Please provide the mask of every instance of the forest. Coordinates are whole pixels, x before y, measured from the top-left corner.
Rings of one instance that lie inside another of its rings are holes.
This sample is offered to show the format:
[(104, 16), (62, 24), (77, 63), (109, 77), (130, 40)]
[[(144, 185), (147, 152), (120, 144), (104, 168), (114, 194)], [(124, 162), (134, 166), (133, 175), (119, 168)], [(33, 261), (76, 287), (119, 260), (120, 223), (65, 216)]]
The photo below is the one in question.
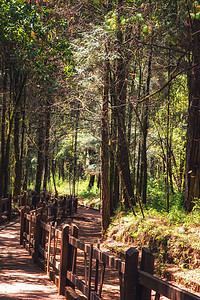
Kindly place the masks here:
[(0, 0), (0, 102), (0, 196), (4, 197), (11, 193), (16, 196), (23, 190), (48, 191), (58, 194), (60, 191), (74, 195), (94, 194), (101, 198), (98, 203), (101, 207), (103, 231), (107, 229), (111, 221), (111, 217), (119, 210), (145, 216), (146, 211), (153, 209), (168, 213), (176, 209), (188, 213), (199, 208), (200, 186), (200, 118), (199, 114), (200, 96), (200, 1), (182, 0), (146, 0), (113, 1), (93, 0), (78, 1), (68, 0)]

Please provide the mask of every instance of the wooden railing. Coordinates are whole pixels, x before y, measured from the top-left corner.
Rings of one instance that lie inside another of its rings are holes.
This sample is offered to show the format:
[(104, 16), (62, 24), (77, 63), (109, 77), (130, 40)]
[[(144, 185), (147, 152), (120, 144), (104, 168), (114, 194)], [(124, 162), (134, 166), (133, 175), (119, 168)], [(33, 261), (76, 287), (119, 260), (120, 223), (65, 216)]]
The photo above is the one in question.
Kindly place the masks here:
[(9, 197), (5, 198), (1, 198), (0, 201), (0, 216), (1, 218), (5, 218), (5, 222), (7, 220), (10, 220), (12, 213), (12, 212), (16, 211), (16, 209), (22, 205), (26, 205), (25, 204), (26, 195), (24, 194), (16, 196), (14, 196), (9, 195)]
[[(59, 294), (66, 295), (66, 299), (84, 299), (79, 297), (73, 289), (78, 289), (88, 300), (103, 300), (102, 292), (104, 285), (105, 271), (110, 268), (115, 271), (119, 279), (119, 300), (151, 300), (152, 289), (155, 295), (154, 299), (159, 300), (161, 295), (173, 300), (195, 300), (200, 299), (200, 297), (185, 291), (165, 281), (153, 276), (154, 260), (153, 255), (144, 247), (142, 253), (140, 267), (138, 267), (138, 262), (139, 252), (134, 248), (128, 248), (124, 261), (101, 251), (98, 247), (95, 247), (91, 244), (86, 243), (78, 238), (78, 228), (74, 225), (70, 226), (66, 224), (62, 229), (58, 228), (56, 223), (48, 222), (50, 215), (48, 217), (48, 209), (43, 206), (31, 212), (26, 208), (22, 208), (21, 213), (21, 220), (20, 243), (24, 245), (29, 252), (33, 257), (34, 261), (40, 264), (46, 271), (50, 277), (54, 280), (58, 287)], [(82, 252), (82, 259), (80, 263), (80, 256)]]
[(33, 208), (37, 206), (37, 208), (45, 203), (47, 205), (49, 217), (51, 215), (52, 220), (59, 220), (63, 218), (67, 214), (71, 214), (72, 212), (77, 210), (77, 198), (70, 196), (62, 196), (56, 197), (49, 194), (41, 193), (41, 194), (22, 192), (21, 195), (11, 196), (10, 194), (9, 197), (0, 199), (0, 218), (4, 218), (5, 221), (10, 220), (11, 216), (14, 212), (19, 214), (20, 207), (24, 206)]
[(7, 198), (2, 198), (0, 201), (0, 217), (5, 217), (9, 220), (11, 216), (11, 197)]

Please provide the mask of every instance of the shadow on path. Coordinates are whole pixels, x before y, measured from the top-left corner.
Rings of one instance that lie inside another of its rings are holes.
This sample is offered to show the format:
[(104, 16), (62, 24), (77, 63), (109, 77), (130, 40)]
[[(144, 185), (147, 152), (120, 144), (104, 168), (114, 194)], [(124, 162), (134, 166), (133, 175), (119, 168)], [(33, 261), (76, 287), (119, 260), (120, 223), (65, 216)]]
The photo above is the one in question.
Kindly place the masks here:
[(43, 271), (35, 264), (33, 264), (32, 259), (29, 255), (27, 251), (20, 245), (19, 238), (19, 233), (20, 229), (19, 218), (18, 220), (13, 221), (5, 226), (0, 226), (0, 299), (10, 299), (14, 300), (21, 299), (64, 299), (64, 297), (57, 294), (57, 287), (49, 279)]

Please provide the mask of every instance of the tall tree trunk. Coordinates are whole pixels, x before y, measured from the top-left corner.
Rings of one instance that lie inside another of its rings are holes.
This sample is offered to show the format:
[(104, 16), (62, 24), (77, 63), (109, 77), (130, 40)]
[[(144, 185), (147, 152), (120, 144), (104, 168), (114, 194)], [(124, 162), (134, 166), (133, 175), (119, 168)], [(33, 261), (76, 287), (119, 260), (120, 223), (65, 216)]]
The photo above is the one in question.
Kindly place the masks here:
[(102, 223), (102, 227), (104, 232), (106, 231), (110, 223), (110, 193), (109, 172), (109, 138), (108, 131), (109, 133), (108, 116), (109, 91), (109, 68), (110, 70), (109, 62), (107, 59), (104, 64), (103, 85), (102, 109), (101, 114), (101, 203)]
[(39, 116), (38, 123), (37, 136), (38, 140), (37, 145), (38, 149), (37, 158), (37, 164), (36, 177), (35, 190), (39, 195), (41, 188), (42, 179), (44, 164), (44, 156), (43, 152), (44, 148), (44, 129), (43, 116), (43, 112), (41, 112)]
[[(142, 128), (143, 132), (143, 141), (142, 145), (141, 162), (141, 171), (142, 189), (142, 200), (143, 204), (146, 204), (147, 190), (147, 144), (148, 124), (149, 104), (149, 99), (147, 99), (144, 104), (144, 112)], [(148, 71), (147, 82), (146, 95), (149, 95), (150, 90), (151, 74), (152, 57), (153, 53), (153, 49), (151, 46), (150, 56), (149, 54)]]
[[(123, 45), (123, 35), (122, 30), (119, 23), (118, 25), (117, 37), (118, 43), (118, 53), (119, 57), (116, 62), (117, 66), (116, 67), (116, 86), (115, 90), (116, 94), (116, 98), (117, 110), (116, 109), (118, 120), (118, 162), (120, 169), (122, 173), (122, 180), (127, 197), (129, 206), (133, 211), (133, 206), (135, 203), (134, 194), (134, 190), (130, 173), (129, 155), (128, 142), (126, 136), (125, 117), (127, 89), (126, 76), (126, 63), (124, 53), (122, 53)], [(122, 0), (118, 0), (118, 15), (120, 16), (122, 12)]]
[[(4, 171), (3, 176), (4, 174), (4, 179), (3, 196), (7, 196), (8, 192), (9, 178), (9, 167), (10, 149), (11, 135), (13, 127), (13, 125), (18, 108), (19, 108), (23, 93), (26, 82), (26, 78), (27, 78), (26, 74), (16, 74), (13, 72), (12, 74), (12, 68), (11, 68), (10, 72), (10, 76), (11, 78), (14, 74), (14, 81), (15, 86), (13, 90), (13, 106), (12, 111), (9, 117), (8, 131), (7, 135), (5, 152), (4, 161)], [(11, 89), (13, 88), (11, 84), (10, 85)]]
[[(167, 107), (167, 117), (166, 140), (166, 209), (168, 213), (169, 211), (169, 204), (170, 206), (169, 199), (169, 185), (170, 167), (170, 143), (169, 139), (170, 131), (170, 96), (171, 86), (169, 83), (168, 90)], [(168, 72), (168, 79), (170, 78), (170, 74), (171, 70), (170, 71), (171, 56), (170, 49), (169, 51), (169, 60), (168, 65), (169, 63)]]
[(21, 170), (20, 153), (19, 141), (20, 121), (20, 114), (19, 110), (18, 110), (15, 115), (14, 126), (14, 144), (15, 162), (15, 173), (14, 190), (14, 195), (18, 195), (20, 193), (21, 189)]
[(49, 154), (50, 136), (50, 131), (51, 115), (51, 111), (50, 106), (48, 100), (45, 109), (45, 149), (44, 154), (45, 152), (44, 163), (44, 173), (43, 186), (43, 190), (46, 191), (47, 189), (47, 183), (49, 176)]
[(52, 159), (52, 165), (51, 163), (52, 171), (52, 176), (54, 188), (55, 194), (56, 197), (58, 194), (58, 192), (56, 187), (55, 174), (55, 161), (56, 160)]
[(119, 203), (119, 172), (117, 162), (117, 140), (118, 132), (117, 127), (118, 129), (118, 123), (116, 109), (116, 104), (115, 89), (114, 80), (110, 71), (110, 89), (111, 109), (111, 122), (110, 143), (110, 193), (110, 208), (111, 214), (113, 214)]
[(0, 170), (0, 198), (3, 194), (4, 178), (3, 173), (4, 175), (5, 166), (4, 168), (5, 158), (5, 138), (6, 120), (6, 107), (7, 89), (7, 82), (8, 76), (6, 67), (7, 67), (5, 63), (5, 69), (2, 70), (2, 74), (4, 74), (3, 79), (3, 98), (2, 107), (1, 126), (1, 151)]
[(25, 111), (26, 105), (26, 88), (25, 86), (24, 93), (24, 102), (23, 102), (21, 114), (22, 114), (22, 118), (21, 135), (21, 141), (20, 158), (20, 170), (21, 182), (21, 186), (22, 184), (22, 174), (23, 176), (22, 164), (24, 157), (24, 149), (25, 133), (25, 123), (26, 109)]
[(200, 103), (200, 58), (199, 54), (200, 44), (200, 24), (199, 20), (194, 20), (192, 28), (193, 33), (193, 37), (192, 62), (193, 67), (190, 78), (189, 89), (189, 109), (188, 124), (187, 139), (186, 162), (185, 190), (185, 195), (184, 206), (186, 211), (191, 211), (193, 206), (193, 200), (196, 198), (200, 199), (200, 115), (199, 111)]
[(76, 176), (77, 178), (77, 149), (78, 133), (79, 117), (80, 112), (79, 109), (79, 104), (77, 105), (76, 118), (75, 124), (74, 141), (74, 157), (73, 174), (73, 178), (72, 191), (72, 195), (75, 196)]

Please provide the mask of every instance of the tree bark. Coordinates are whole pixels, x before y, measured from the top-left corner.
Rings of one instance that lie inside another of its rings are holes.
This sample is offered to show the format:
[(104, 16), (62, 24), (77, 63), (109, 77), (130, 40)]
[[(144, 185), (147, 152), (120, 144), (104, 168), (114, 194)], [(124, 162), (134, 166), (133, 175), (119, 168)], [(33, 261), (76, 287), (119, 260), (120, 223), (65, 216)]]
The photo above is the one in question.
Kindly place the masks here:
[[(142, 189), (142, 200), (143, 204), (146, 204), (147, 192), (147, 142), (148, 128), (148, 124), (149, 104), (149, 99), (148, 99), (144, 102), (143, 113), (143, 122), (142, 126), (143, 136), (142, 150), (141, 157), (141, 171)], [(151, 50), (149, 56), (148, 67), (147, 86), (146, 91), (146, 95), (149, 95), (150, 90), (151, 74), (152, 57), (153, 53), (153, 49), (151, 46)]]
[(200, 115), (199, 111), (200, 105), (200, 58), (199, 54), (200, 44), (200, 24), (199, 20), (194, 20), (192, 28), (193, 33), (193, 37), (192, 62), (193, 68), (190, 76), (189, 89), (189, 111), (188, 122), (187, 139), (186, 162), (185, 190), (185, 195), (184, 206), (186, 211), (191, 211), (193, 207), (193, 202), (195, 198), (200, 199)]
[(72, 195), (75, 196), (76, 176), (77, 178), (77, 149), (78, 133), (79, 117), (80, 112), (79, 109), (79, 104), (77, 105), (76, 118), (75, 126), (74, 139), (74, 157), (73, 174), (73, 178), (72, 191)]
[(110, 143), (110, 208), (111, 214), (113, 214), (119, 203), (119, 172), (117, 162), (117, 147), (117, 143), (118, 129), (117, 131), (118, 126), (118, 122), (116, 110), (116, 104), (115, 89), (114, 80), (110, 73), (110, 89), (111, 109), (111, 122)]
[[(126, 60), (122, 51), (123, 47), (123, 35), (122, 30), (119, 23), (118, 26), (117, 36), (118, 46), (118, 53), (119, 57), (116, 62), (117, 66), (116, 67), (116, 86), (115, 90), (116, 94), (116, 98), (117, 110), (116, 109), (118, 120), (118, 162), (122, 176), (122, 180), (127, 197), (129, 203), (129, 207), (132, 207), (133, 204), (135, 204), (134, 193), (130, 171), (129, 156), (128, 142), (126, 136), (125, 118), (126, 102), (127, 91), (126, 72)], [(122, 1), (118, 0), (118, 14), (121, 15), (122, 11)]]
[(14, 195), (16, 195), (20, 194), (21, 190), (21, 169), (20, 152), (19, 142), (20, 120), (20, 113), (18, 110), (15, 115), (14, 126), (14, 144), (15, 162), (15, 173), (14, 190)]
[(6, 124), (5, 126), (6, 116), (6, 107), (7, 89), (7, 82), (8, 76), (6, 66), (6, 62), (5, 65), (3, 69), (2, 70), (2, 74), (4, 74), (3, 79), (3, 98), (2, 107), (1, 126), (1, 152), (0, 171), (0, 198), (3, 194), (4, 180), (4, 176), (3, 176), (5, 168), (4, 169), (5, 157), (5, 132)]
[(49, 176), (49, 154), (50, 136), (50, 132), (51, 116), (51, 112), (49, 103), (48, 100), (45, 109), (45, 144), (45, 150), (44, 167), (44, 173), (43, 186), (43, 190), (46, 191), (47, 189), (47, 183)]
[(109, 133), (108, 117), (108, 113), (109, 91), (109, 68), (110, 70), (109, 62), (107, 59), (104, 64), (103, 85), (102, 107), (101, 116), (101, 205), (102, 223), (102, 227), (104, 232), (106, 231), (110, 223), (110, 192), (109, 171), (109, 138), (108, 131)]
[(44, 153), (43, 155), (44, 147), (44, 130), (43, 117), (43, 113), (41, 112), (39, 116), (38, 123), (37, 137), (38, 139), (37, 145), (38, 149), (37, 158), (37, 165), (36, 176), (35, 191), (39, 194), (40, 194), (42, 179), (44, 163)]

